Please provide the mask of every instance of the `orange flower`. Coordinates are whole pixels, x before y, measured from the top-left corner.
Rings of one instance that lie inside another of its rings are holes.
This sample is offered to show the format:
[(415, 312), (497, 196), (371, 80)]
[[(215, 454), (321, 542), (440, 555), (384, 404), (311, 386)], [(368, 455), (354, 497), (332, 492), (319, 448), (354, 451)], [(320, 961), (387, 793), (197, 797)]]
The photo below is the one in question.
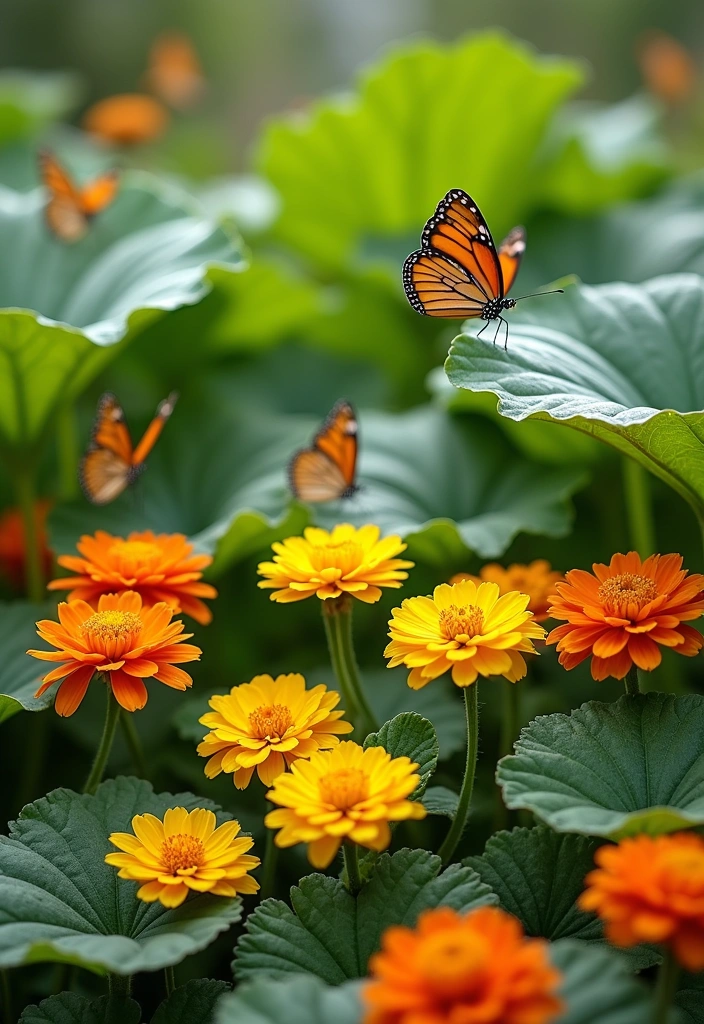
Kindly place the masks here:
[[(26, 557), (24, 524), (20, 509), (11, 508), (4, 511), (0, 517), (0, 571), (17, 590), (23, 589), (25, 585)], [(35, 503), (35, 520), (45, 577), (51, 573), (52, 563), (52, 554), (47, 545), (46, 520), (52, 504), (49, 500), (43, 499)]]
[(201, 651), (197, 646), (182, 643), (193, 634), (184, 634), (182, 621), (171, 622), (173, 610), (163, 601), (146, 610), (138, 593), (127, 591), (119, 595), (100, 596), (97, 613), (87, 602), (79, 600), (58, 604), (59, 623), (46, 619), (37, 623), (39, 637), (57, 649), (53, 651), (29, 650), (28, 654), (41, 660), (61, 663), (46, 676), (35, 696), (39, 696), (56, 681), (62, 680), (54, 705), (59, 715), (68, 716), (74, 713), (85, 695), (89, 683), (97, 672), (106, 676), (118, 703), (129, 712), (145, 707), (148, 695), (143, 679), (153, 678), (175, 689), (184, 690), (192, 685), (191, 677), (175, 665), (200, 659)]
[(205, 83), (200, 62), (191, 42), (187, 36), (176, 32), (162, 33), (155, 41), (149, 54), (149, 65), (145, 78), (145, 84), (159, 97), (174, 108), (185, 109), (191, 106), (201, 98), (205, 89)]
[(643, 942), (669, 945), (677, 959), (687, 970), (694, 972), (704, 970), (704, 840), (691, 832), (652, 838), (646, 835), (625, 839), (616, 846), (602, 846), (593, 857), (598, 867), (586, 876), (587, 888), (578, 901), (582, 910), (595, 912), (605, 922), (607, 939), (617, 946), (630, 947)]
[(371, 981), (362, 989), (362, 1000), (367, 1009), (362, 1024), (549, 1024), (565, 1009), (556, 992), (563, 978), (548, 959), (548, 944), (545, 940), (526, 938), (518, 919), (495, 907), (483, 907), (462, 915), (447, 906), (421, 913), (415, 929), (399, 926), (388, 928), (382, 937), (382, 949), (370, 961)]
[(201, 624), (209, 624), (213, 615), (200, 598), (217, 598), (216, 588), (201, 581), (204, 569), (212, 563), (211, 555), (192, 555), (193, 547), (183, 534), (156, 535), (151, 531), (131, 533), (126, 540), (98, 530), (94, 536), (82, 536), (76, 547), (83, 557), (64, 555), (58, 558), (58, 564), (78, 575), (54, 580), (49, 585), (50, 590), (69, 589), (68, 600), (78, 599), (94, 604), (102, 594), (132, 590), (140, 594), (145, 608), (164, 601), (176, 612), (183, 612)]
[(637, 55), (643, 80), (651, 93), (666, 102), (672, 104), (682, 103), (692, 97), (697, 87), (698, 71), (691, 53), (676, 39), (661, 31), (654, 31), (646, 34), (637, 48)]
[(702, 647), (703, 639), (698, 631), (681, 623), (701, 617), (704, 610), (704, 575), (690, 575), (681, 568), (683, 558), (678, 554), (652, 555), (643, 562), (636, 552), (613, 555), (609, 566), (597, 562), (593, 566), (594, 574), (576, 569), (567, 573), (565, 582), (556, 585), (558, 595), (551, 601), (550, 616), (568, 623), (552, 630), (547, 639), (548, 644), (557, 644), (560, 663), (569, 671), (591, 655), (591, 674), (596, 681), (610, 676), (622, 680), (634, 664), (647, 672), (655, 669), (661, 662), (660, 644), (687, 656), (694, 656)]
[(165, 107), (157, 100), (149, 96), (135, 93), (115, 95), (99, 101), (87, 110), (83, 118), (83, 126), (85, 130), (107, 142), (122, 146), (132, 146), (152, 141), (162, 135), (168, 125), (169, 115)]
[(493, 582), (497, 584), (502, 596), (514, 590), (529, 596), (528, 610), (532, 612), (534, 621), (539, 622), (545, 621), (549, 616), (549, 601), (555, 593), (555, 584), (565, 579), (561, 573), (552, 570), (549, 562), (540, 558), (527, 565), (515, 563), (506, 568), (497, 563), (490, 563), (483, 566), (478, 577), (468, 573), (459, 573), (451, 578), (450, 583), (454, 584), (466, 580), (472, 580), (477, 586), (482, 582)]

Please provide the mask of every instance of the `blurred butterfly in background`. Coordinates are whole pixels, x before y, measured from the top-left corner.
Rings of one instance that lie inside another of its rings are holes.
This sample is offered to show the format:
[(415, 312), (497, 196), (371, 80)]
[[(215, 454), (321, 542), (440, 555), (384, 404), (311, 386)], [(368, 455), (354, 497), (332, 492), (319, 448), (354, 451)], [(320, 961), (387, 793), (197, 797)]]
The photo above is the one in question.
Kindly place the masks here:
[(358, 489), (355, 481), (358, 443), (358, 424), (354, 410), (349, 402), (342, 400), (337, 402), (315, 437), (311, 446), (295, 453), (289, 464), (289, 480), (294, 496), (305, 502), (317, 503), (352, 497)]
[(174, 392), (159, 404), (155, 415), (139, 443), (134, 449), (123, 411), (115, 396), (109, 393), (103, 394), (99, 402), (91, 443), (80, 465), (80, 482), (85, 495), (93, 504), (102, 505), (111, 502), (136, 480), (145, 467), (145, 461), (173, 411), (178, 395)]
[(77, 242), (86, 235), (92, 218), (111, 204), (117, 193), (119, 185), (117, 171), (113, 170), (99, 176), (84, 186), (77, 185), (52, 152), (43, 149), (38, 156), (41, 178), (49, 194), (45, 212), (46, 221), (53, 234), (61, 240), (68, 243)]
[(497, 320), (506, 326), (506, 342), (508, 338), (508, 326), (502, 311), (514, 308), (518, 299), (505, 298), (515, 280), (526, 245), (525, 229), (516, 226), (502, 242), (497, 250), (490, 231), (478, 207), (468, 194), (457, 188), (448, 192), (424, 227), (421, 237), (421, 248), (408, 256), (403, 266), (403, 286), (410, 304), (417, 312), (434, 317), (463, 319), (480, 318), (486, 321), (480, 335), (491, 320)]

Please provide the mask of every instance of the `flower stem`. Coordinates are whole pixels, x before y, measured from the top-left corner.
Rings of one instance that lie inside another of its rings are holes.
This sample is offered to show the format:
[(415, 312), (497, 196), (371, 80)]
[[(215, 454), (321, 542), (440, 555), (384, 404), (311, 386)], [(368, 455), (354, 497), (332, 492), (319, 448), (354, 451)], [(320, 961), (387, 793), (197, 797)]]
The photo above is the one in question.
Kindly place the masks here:
[(672, 952), (668, 948), (665, 952), (664, 958), (659, 970), (656, 986), (653, 1024), (668, 1024), (671, 1009), (679, 978), (680, 968)]
[(134, 770), (139, 777), (143, 779), (148, 779), (148, 772), (143, 749), (138, 732), (134, 723), (133, 712), (129, 712), (124, 709), (120, 709), (120, 723), (125, 741), (128, 747)]
[(131, 992), (132, 975), (120, 975), (112, 973), (108, 975), (108, 986), (110, 997), (128, 998)]
[(637, 666), (633, 663), (624, 680), (625, 690), (626, 694), (631, 695), (637, 695), (641, 693), (641, 690)]
[(176, 987), (174, 965), (165, 966), (164, 972), (165, 976), (165, 986), (167, 998), (173, 993)]
[(271, 829), (267, 829), (264, 857), (262, 868), (261, 885), (259, 894), (261, 901), (269, 898), (273, 895), (274, 889), (274, 884), (278, 854), (278, 849), (275, 843), (275, 832)]
[(647, 472), (640, 463), (629, 457), (623, 459), (623, 475), (626, 509), (631, 543), (642, 559), (654, 553), (656, 544), (650, 481)]
[[(509, 755), (513, 752), (513, 746), (518, 736), (521, 717), (521, 696), (519, 686), (506, 680), (503, 685), (502, 717), (499, 750), (499, 758)], [(501, 790), (497, 784), (496, 789), (497, 803), (495, 817), (495, 830), (507, 829), (511, 825), (511, 813), (504, 803)]]
[(78, 496), (78, 489), (79, 442), (75, 409), (71, 403), (67, 403), (59, 411), (56, 421), (56, 431), (59, 479), (59, 492), (62, 500), (69, 501)]
[(450, 862), (465, 829), (470, 807), (475, 777), (478, 749), (478, 682), (466, 687), (464, 691), (467, 734), (467, 749), (466, 766), (456, 814), (449, 830), (438, 852), (444, 866)]
[(41, 603), (45, 598), (42, 558), (36, 514), (35, 473), (34, 466), (30, 464), (14, 468), (13, 475), (16, 499), (22, 517), (24, 536), (26, 588), (28, 599), (35, 603)]
[(331, 659), (336, 678), (344, 699), (348, 716), (352, 723), (365, 737), (378, 729), (378, 724), (364, 694), (355, 656), (352, 635), (352, 609), (351, 600), (344, 595), (340, 598), (324, 601), (322, 606), (323, 616)]
[(346, 840), (343, 845), (343, 853), (347, 877), (347, 885), (351, 895), (356, 896), (362, 888), (362, 883), (359, 871), (358, 854), (358, 847), (356, 843)]
[(100, 784), (112, 746), (120, 714), (120, 707), (113, 694), (109, 683), (107, 689), (107, 703), (106, 714), (103, 731), (98, 749), (89, 775), (84, 787), (83, 792), (87, 794), (94, 794)]

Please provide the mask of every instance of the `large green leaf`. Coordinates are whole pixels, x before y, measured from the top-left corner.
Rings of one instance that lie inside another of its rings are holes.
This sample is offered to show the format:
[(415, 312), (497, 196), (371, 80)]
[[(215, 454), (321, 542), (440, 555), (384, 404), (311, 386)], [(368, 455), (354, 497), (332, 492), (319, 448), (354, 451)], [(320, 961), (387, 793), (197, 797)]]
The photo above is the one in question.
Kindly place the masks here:
[(5, 448), (18, 453), (37, 443), (59, 405), (74, 398), (117, 352), (116, 343), (128, 340), (161, 312), (198, 302), (209, 290), (208, 269), (220, 264), (235, 269), (241, 265), (240, 247), (226, 233), (146, 177), (126, 177), (115, 202), (98, 217), (85, 239), (69, 246), (50, 236), (41, 211), (45, 200), (42, 190), (27, 194), (0, 190), (0, 228), (5, 242), (0, 259), (0, 347), (0, 439)]
[(319, 506), (309, 511), (290, 503), (285, 470), (292, 451), (309, 442), (318, 424), (304, 418), (247, 415), (212, 404), (205, 419), (200, 406), (187, 409), (185, 401), (152, 455), (143, 482), (143, 500), (135, 501), (129, 492), (106, 508), (93, 508), (84, 500), (55, 510), (50, 519), (51, 546), (59, 553), (73, 550), (79, 535), (101, 528), (122, 535), (130, 529), (185, 532), (201, 550), (216, 552), (216, 572), (252, 551), (262, 551), (275, 537), (298, 532), (311, 520), (329, 528), (342, 521), (378, 524), (384, 533), (398, 533), (410, 541), (411, 555), (431, 561), (444, 561), (450, 551), (457, 561), (471, 548), (483, 557), (499, 557), (519, 532), (565, 535), (572, 519), (568, 497), (585, 480), (579, 469), (534, 467), (517, 457), (498, 430), (487, 422), (463, 420), (426, 405), (401, 415), (370, 413), (361, 415), (360, 491), (351, 499)]
[(34, 605), (27, 602), (0, 603), (0, 642), (3, 652), (3, 658), (0, 667), (0, 724), (21, 710), (40, 711), (53, 704), (54, 693), (45, 693), (41, 698), (35, 698), (34, 694), (39, 687), (41, 677), (45, 674), (41, 663), (27, 656), (26, 651), (37, 644), (36, 621), (55, 614), (56, 605)]
[(470, 868), (453, 865), (440, 874), (441, 859), (423, 850), (403, 849), (392, 855), (384, 854), (378, 861), (373, 875), (355, 900), (339, 880), (319, 874), (309, 875), (290, 891), (293, 910), (278, 900), (266, 900), (246, 919), (246, 933), (238, 941), (233, 968), (237, 979), (247, 979), (262, 972), (277, 978), (293, 973), (314, 974), (327, 983), (336, 985), (365, 974), (369, 957), (379, 948), (382, 932), (392, 924), (414, 925), (421, 910), (442, 905), (462, 911), (497, 901), (491, 891)]
[(672, 275), (638, 285), (570, 286), (564, 295), (531, 300), (512, 323), (508, 351), (463, 333), (454, 341), (446, 364), (447, 376), (456, 387), (495, 393), (499, 399), (499, 413), (513, 420), (552, 419), (599, 438), (632, 457), (669, 484), (687, 500), (700, 518), (704, 518), (704, 380), (701, 370), (704, 360), (704, 280), (694, 275)]
[[(593, 854), (599, 843), (586, 837), (570, 834), (560, 834), (544, 826), (532, 828), (517, 828), (510, 832), (499, 832), (489, 839), (482, 855), (468, 858), (464, 863), (473, 868), (499, 898), (501, 907), (521, 920), (527, 934), (553, 940), (572, 938), (590, 942), (603, 942), (603, 927), (598, 918), (579, 909), (576, 902), (583, 890), (585, 876), (593, 867)], [(639, 947), (623, 951), (634, 968), (641, 969), (660, 961), (657, 952)]]
[(675, 997), (675, 1004), (681, 1013), (681, 1020), (677, 1024), (704, 1024), (704, 975), (700, 973), (695, 975), (685, 974), (680, 980), (678, 991)]
[(528, 808), (554, 829), (616, 839), (642, 832), (658, 834), (704, 824), (704, 750), (700, 739), (704, 730), (704, 696), (692, 694), (678, 697), (655, 692), (635, 697), (625, 695), (613, 704), (590, 702), (568, 715), (554, 714), (538, 718), (522, 731), (513, 754), (500, 760), (496, 777), (503, 789), (504, 799), (509, 808)]
[(31, 72), (15, 69), (5, 69), (0, 74), (0, 147), (37, 134), (43, 126), (71, 112), (79, 98), (80, 86), (76, 76), (65, 72)]
[(557, 1018), (555, 1024), (643, 1024), (651, 1020), (652, 1004), (648, 988), (629, 971), (627, 964), (619, 954), (609, 948), (586, 944), (573, 939), (563, 939), (551, 945), (550, 954), (553, 964), (565, 977), (560, 993), (567, 1004), (567, 1010)]
[[(282, 211), (275, 228), (280, 237), (322, 264), (345, 264), (367, 236), (417, 235), (447, 189), (468, 184), (492, 226), (499, 232), (526, 218), (543, 173), (538, 153), (555, 109), (582, 81), (580, 69), (571, 61), (541, 58), (514, 41), (495, 33), (479, 34), (450, 47), (423, 41), (398, 49), (365, 74), (354, 97), (322, 102), (306, 117), (271, 123), (265, 135), (259, 162), (262, 170), (282, 196)], [(472, 122), (480, 132), (457, 129)]]
[(411, 798), (418, 799), (424, 792), (437, 766), (439, 750), (436, 732), (430, 721), (413, 712), (407, 712), (399, 715), (383, 724), (379, 731), (368, 735), (364, 742), (364, 748), (381, 746), (393, 757), (405, 756), (418, 765), (419, 783)]
[(221, 996), (231, 988), (226, 982), (200, 978), (191, 980), (174, 990), (168, 998), (159, 1006), (152, 1019), (151, 1024), (212, 1024), (216, 1005)]
[(216, 1009), (215, 1024), (332, 1024), (360, 1024), (361, 1010), (358, 998), (359, 984), (352, 983), (332, 988), (325, 986), (318, 978), (301, 976), (274, 981), (262, 978), (239, 987), (236, 991), (221, 998)]
[(139, 1004), (131, 999), (103, 996), (94, 999), (71, 992), (63, 992), (45, 999), (38, 1005), (25, 1006), (17, 1024), (140, 1024), (141, 1014)]
[(147, 781), (124, 777), (102, 783), (95, 796), (80, 795), (62, 788), (25, 807), (17, 820), (11, 823), (9, 837), (0, 836), (0, 968), (48, 960), (69, 963), (100, 973), (107, 971), (122, 974), (155, 970), (178, 962), (206, 946), (241, 917), (241, 900), (201, 895), (189, 899), (176, 910), (167, 910), (159, 904), (146, 904), (136, 898), (136, 883), (119, 879), (116, 870), (103, 862), (106, 854), (114, 850), (107, 838), (113, 831), (129, 831), (133, 815), (148, 812), (161, 817), (170, 806), (209, 807), (211, 802), (190, 794), (155, 794)]

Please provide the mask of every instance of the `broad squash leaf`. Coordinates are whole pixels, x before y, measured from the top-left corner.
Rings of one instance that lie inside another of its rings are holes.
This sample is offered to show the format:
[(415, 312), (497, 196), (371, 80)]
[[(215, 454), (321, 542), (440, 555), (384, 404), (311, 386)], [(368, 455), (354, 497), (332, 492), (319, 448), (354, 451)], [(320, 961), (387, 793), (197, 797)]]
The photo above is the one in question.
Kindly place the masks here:
[(556, 1019), (555, 1024), (614, 1024), (643, 1024), (651, 1019), (652, 1003), (648, 987), (631, 973), (625, 960), (614, 950), (580, 942), (574, 939), (562, 939), (550, 946), (550, 956), (554, 965), (565, 977), (559, 993), (567, 1005), (565, 1012)]
[(333, 1021), (337, 1024), (360, 1024), (362, 1012), (358, 996), (359, 984), (351, 983), (337, 987), (327, 987), (316, 977), (297, 976), (276, 981), (261, 979), (239, 986), (235, 992), (222, 997), (217, 1006), (214, 1020), (216, 1024), (329, 1024)]
[(126, 998), (103, 996), (94, 999), (72, 992), (64, 992), (46, 998), (38, 1005), (25, 1006), (17, 1024), (141, 1024), (141, 1011), (138, 1003), (132, 999)]

